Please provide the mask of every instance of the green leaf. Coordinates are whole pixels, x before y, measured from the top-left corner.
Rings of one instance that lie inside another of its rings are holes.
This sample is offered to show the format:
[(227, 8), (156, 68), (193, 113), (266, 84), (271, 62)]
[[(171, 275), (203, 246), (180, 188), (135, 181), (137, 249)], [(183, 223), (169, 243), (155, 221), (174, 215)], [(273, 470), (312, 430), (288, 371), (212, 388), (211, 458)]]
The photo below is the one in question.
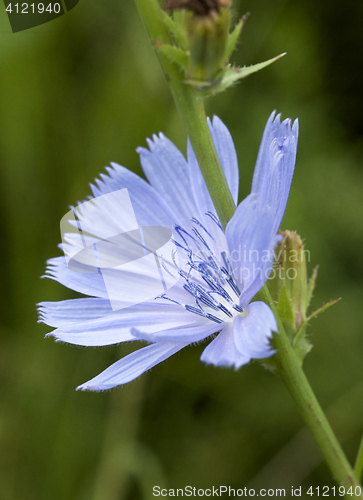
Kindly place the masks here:
[(341, 300), (341, 298), (337, 298), (339, 299), (332, 300), (322, 306), (308, 317), (307, 321), (309, 321), (313, 318), (318, 316), (319, 314), (323, 312), (336, 303)]
[[(327, 303), (321, 307), (307, 318), (307, 320), (302, 324), (297, 333), (292, 343), (292, 345), (297, 355), (301, 365), (305, 356), (312, 349), (312, 345), (306, 337), (306, 329), (309, 321), (336, 303), (341, 299), (332, 300)], [(317, 268), (316, 268), (310, 280), (314, 280), (314, 284), (315, 283), (317, 272)], [(313, 290), (313, 284), (312, 287)]]
[(302, 365), (304, 357), (310, 352), (313, 346), (306, 338), (306, 333), (307, 321), (303, 324), (302, 324), (298, 332), (293, 341), (292, 346), (296, 354), (301, 365)]
[(295, 321), (293, 312), (290, 300), (288, 296), (287, 291), (284, 285), (280, 294), (278, 303), (277, 307), (278, 313), (286, 329), (287, 333), (290, 337), (296, 333), (295, 328)]
[(237, 42), (239, 38), (243, 28), (246, 22), (249, 15), (250, 14), (245, 14), (241, 19), (230, 34), (228, 36), (226, 48), (225, 53), (225, 60), (228, 61), (232, 53), (236, 47)]
[(315, 288), (316, 281), (318, 272), (318, 266), (316, 266), (308, 282), (307, 288), (306, 307), (307, 310), (309, 306), (312, 298), (313, 292)]
[(170, 60), (176, 63), (185, 71), (187, 71), (189, 62), (189, 57), (188, 53), (181, 49), (175, 46), (158, 42), (154, 42), (154, 45), (157, 51), (160, 52)]
[(224, 91), (228, 88), (236, 83), (240, 80), (264, 68), (273, 63), (285, 55), (285, 52), (267, 61), (254, 65), (247, 67), (240, 68), (228, 66), (224, 72), (222, 80), (213, 90), (213, 94), (218, 93)]

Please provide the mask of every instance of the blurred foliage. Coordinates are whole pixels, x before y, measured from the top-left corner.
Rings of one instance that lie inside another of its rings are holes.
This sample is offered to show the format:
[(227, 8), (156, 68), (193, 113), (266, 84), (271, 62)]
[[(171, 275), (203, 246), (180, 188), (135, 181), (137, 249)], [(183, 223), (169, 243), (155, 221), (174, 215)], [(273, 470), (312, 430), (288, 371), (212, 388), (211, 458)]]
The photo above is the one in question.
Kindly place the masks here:
[[(332, 479), (281, 382), (255, 363), (236, 371), (205, 366), (198, 359), (203, 346), (188, 348), (129, 385), (106, 393), (75, 393), (74, 388), (129, 351), (130, 345), (94, 349), (58, 344), (42, 337), (49, 329), (36, 323), (35, 304), (41, 300), (59, 300), (77, 296), (51, 280), (40, 280), (47, 258), (59, 254), (59, 221), (70, 204), (89, 195), (88, 183), (112, 160), (142, 174), (135, 148), (154, 132), (162, 131), (185, 152), (186, 136), (132, 0), (83, 0), (68, 15), (30, 30), (13, 35), (3, 6), (0, 18), (0, 148), (1, 312), (0, 499), (5, 500), (131, 500), (152, 498), (152, 485), (211, 487), (222, 484), (234, 487), (283, 488), (333, 485)], [(309, 272), (320, 263), (318, 282), (312, 307), (341, 296), (340, 303), (313, 322), (308, 332), (315, 347), (305, 361), (305, 370), (350, 460), (354, 460), (363, 429), (363, 289), (363, 178), (362, 103), (363, 3), (354, 0), (326, 2), (279, 0), (234, 1), (235, 20), (246, 11), (252, 12), (234, 60), (240, 65), (256, 63), (286, 51), (287, 57), (206, 103), (210, 114), (218, 114), (231, 130), (238, 154), (241, 176), (241, 198), (247, 195), (264, 123), (273, 108), (301, 121), (297, 168), (282, 229), (297, 230), (311, 253)]]

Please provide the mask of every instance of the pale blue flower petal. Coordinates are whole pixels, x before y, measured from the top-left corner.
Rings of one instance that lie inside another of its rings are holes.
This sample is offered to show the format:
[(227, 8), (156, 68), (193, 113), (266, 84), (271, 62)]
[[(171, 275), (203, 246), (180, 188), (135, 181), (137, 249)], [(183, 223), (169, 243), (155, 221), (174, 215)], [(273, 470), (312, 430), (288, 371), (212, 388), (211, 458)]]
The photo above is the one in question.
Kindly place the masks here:
[(233, 324), (233, 336), (236, 347), (241, 354), (254, 359), (262, 359), (271, 356), (274, 352), (270, 345), (269, 341), (272, 337), (272, 331), (278, 332), (278, 329), (275, 318), (270, 308), (264, 302), (253, 302), (247, 307), (248, 313), (244, 318), (242, 315), (237, 316)]
[(258, 206), (256, 195), (251, 194), (238, 207), (232, 218), (227, 225), (226, 230), (226, 237), (229, 249), (230, 261), (234, 274), (236, 280), (241, 290), (240, 305), (244, 308), (264, 284), (267, 280), (271, 269), (273, 255), (271, 237), (271, 228), (273, 224), (273, 217), (272, 212), (269, 206)]
[(239, 174), (237, 157), (232, 137), (224, 123), (215, 115), (212, 122), (207, 118), (213, 141), (219, 158), (226, 177), (227, 182), (231, 192), (234, 201), (236, 205), (238, 201), (239, 181)]
[(51, 327), (57, 327), (64, 326), (76, 323), (81, 323), (85, 321), (90, 321), (112, 313), (112, 308), (109, 300), (97, 298), (81, 298), (77, 299), (73, 299), (56, 302), (42, 302), (37, 305), (38, 308), (39, 318), (38, 322), (44, 323)]
[[(205, 217), (205, 213), (212, 213), (216, 218), (216, 212), (202, 174), (190, 142), (188, 141), (187, 155), (193, 194), (199, 210), (199, 216), (195, 216), (203, 221), (203, 223), (213, 237), (214, 241), (212, 245), (213, 252), (217, 252), (225, 251), (225, 239), (221, 231), (215, 223), (209, 217)], [(209, 119), (208, 122), (218, 155), (228, 184), (236, 204), (238, 197), (238, 167), (236, 154), (232, 139), (227, 129), (221, 121), (215, 117), (212, 124)]]
[(134, 173), (123, 167), (115, 163), (111, 163), (112, 167), (106, 167), (107, 174), (100, 174), (101, 179), (95, 179), (96, 185), (91, 185), (92, 192), (95, 197), (115, 191), (120, 189), (127, 188), (129, 193), (134, 212), (139, 225), (159, 225), (171, 228), (175, 221), (174, 219), (175, 215), (161, 195), (149, 184), (143, 179)]
[(202, 320), (196, 321), (190, 324), (186, 323), (175, 328), (160, 331), (152, 333), (148, 333), (143, 330), (141, 332), (139, 329), (133, 328), (131, 331), (134, 336), (142, 340), (145, 340), (149, 342), (186, 342), (191, 343), (198, 342), (215, 333), (221, 329), (221, 324), (212, 323), (202, 317)]
[(85, 272), (84, 273), (71, 271), (68, 267), (64, 257), (56, 257), (47, 261), (47, 267), (45, 277), (55, 280), (64, 286), (82, 294), (101, 298), (108, 299), (108, 295), (102, 275), (99, 273), (93, 273), (94, 269), (92, 268), (88, 268), (93, 272), (89, 273)]
[(223, 328), (219, 335), (205, 348), (200, 358), (203, 362), (217, 366), (233, 366), (237, 369), (250, 361), (250, 357), (247, 356), (240, 353), (236, 348), (233, 337), (233, 327), (231, 323), (227, 323)]
[(188, 165), (184, 157), (174, 144), (161, 133), (158, 138), (155, 134), (152, 140), (147, 139), (149, 149), (141, 147), (136, 150), (140, 155), (140, 161), (144, 172), (150, 183), (162, 197), (175, 215), (174, 222), (184, 224), (189, 223), (190, 219), (197, 214), (196, 204), (191, 193), (191, 184), (189, 173)]
[(129, 382), (140, 376), (140, 375), (185, 347), (188, 344), (182, 343), (169, 343), (153, 344), (138, 350), (121, 359), (113, 364), (97, 376), (76, 388), (79, 390), (87, 390), (98, 391), (107, 390), (112, 388)]
[[(85, 312), (83, 315), (83, 321), (73, 322), (63, 323), (62, 320), (58, 323), (59, 328), (51, 332), (46, 336), (53, 336), (56, 340), (73, 344), (87, 346), (98, 346), (109, 345), (137, 339), (131, 332), (132, 328), (142, 329), (147, 334), (151, 334), (158, 331), (171, 329), (190, 322), (190, 314), (184, 309), (173, 304), (161, 304), (145, 303), (133, 306), (123, 310), (113, 311), (103, 316), (86, 320)], [(77, 312), (72, 308), (74, 313)]]
[[(208, 122), (221, 165), (223, 169), (226, 179), (236, 205), (238, 200), (238, 167), (236, 154), (232, 138), (228, 130), (219, 118), (214, 116), (213, 123), (208, 120)], [(205, 183), (192, 147), (188, 140), (188, 162), (190, 170), (190, 177), (193, 189), (194, 197), (199, 208), (200, 213), (203, 214), (209, 211), (215, 213), (215, 209)]]
[(291, 120), (287, 119), (280, 123), (280, 114), (274, 119), (274, 112), (270, 117), (266, 125), (258, 155), (252, 185), (252, 192), (258, 196), (259, 204), (264, 205), (270, 205), (272, 209), (274, 218), (274, 222), (271, 233), (271, 237), (277, 232), (280, 226), (285, 209), (291, 185), (295, 165), (298, 139), (298, 122), (296, 119), (291, 129)]
[[(259, 149), (256, 164), (254, 170), (251, 193), (262, 193), (265, 188), (269, 185), (271, 177), (271, 160), (266, 152), (268, 152), (272, 141), (277, 132), (277, 124), (275, 117), (276, 112), (273, 110), (267, 121), (263, 134)], [(276, 117), (279, 119), (281, 115), (280, 114)]]

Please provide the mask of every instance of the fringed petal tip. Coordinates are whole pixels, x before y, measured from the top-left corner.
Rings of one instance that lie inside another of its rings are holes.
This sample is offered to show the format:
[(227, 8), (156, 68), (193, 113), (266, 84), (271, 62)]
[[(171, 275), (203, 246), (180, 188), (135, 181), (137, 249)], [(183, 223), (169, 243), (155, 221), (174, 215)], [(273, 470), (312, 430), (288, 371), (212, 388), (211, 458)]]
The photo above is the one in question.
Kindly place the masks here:
[(276, 110), (274, 110), (269, 117), (266, 124), (265, 128), (264, 135), (271, 133), (276, 136), (281, 136), (286, 135), (294, 137), (297, 141), (298, 136), (299, 124), (297, 117), (292, 124), (291, 118), (287, 118), (281, 121), (281, 113), (276, 114)]
[(163, 149), (171, 146), (175, 147), (173, 143), (160, 131), (159, 134), (153, 134), (151, 139), (146, 137), (147, 147), (140, 146), (136, 148), (136, 152), (140, 155), (146, 155), (152, 153), (158, 152), (158, 150), (162, 151)]
[(75, 391), (82, 392), (93, 392), (97, 393), (104, 392), (109, 392), (116, 387), (120, 387), (118, 385), (111, 387), (103, 387), (100, 385), (93, 385), (88, 382), (85, 383), (80, 385), (76, 387)]
[(59, 338), (58, 338), (56, 334), (55, 335), (55, 331), (53, 331), (48, 333), (43, 337), (48, 338), (53, 338), (54, 341), (58, 343), (64, 342)]
[(87, 392), (101, 392), (107, 390), (111, 390), (109, 389), (104, 389), (97, 387), (92, 386), (87, 383), (85, 383), (80, 385), (74, 390), (78, 391)]
[(38, 315), (38, 319), (37, 322), (39, 323), (43, 323), (45, 318), (44, 307), (44, 303), (42, 302), (36, 304), (36, 310)]
[[(56, 274), (57, 274), (58, 264), (56, 261), (59, 257), (55, 257), (55, 258), (48, 259), (46, 262), (46, 268), (43, 275), (41, 275), (41, 279), (45, 278), (52, 279), (57, 281)], [(59, 247), (61, 244), (57, 246)]]
[(44, 339), (45, 338), (53, 339), (54, 342), (58, 344), (64, 344), (68, 343), (66, 342), (61, 338), (57, 335), (57, 330), (54, 330), (44, 335)]

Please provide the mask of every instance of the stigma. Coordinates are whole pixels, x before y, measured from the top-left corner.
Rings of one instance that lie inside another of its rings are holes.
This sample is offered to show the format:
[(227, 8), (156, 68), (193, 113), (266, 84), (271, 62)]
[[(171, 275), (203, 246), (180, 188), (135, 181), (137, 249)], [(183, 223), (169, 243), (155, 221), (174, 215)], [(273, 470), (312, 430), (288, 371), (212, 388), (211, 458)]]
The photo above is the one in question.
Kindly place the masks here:
[[(180, 302), (165, 294), (158, 297), (178, 304), (191, 313), (205, 318), (216, 323), (232, 322), (238, 314), (246, 315), (248, 313), (239, 304), (240, 291), (236, 282), (233, 271), (227, 252), (223, 250), (216, 254), (212, 249), (212, 244), (215, 240), (211, 233), (198, 219), (191, 218), (192, 225), (189, 231), (179, 225), (174, 225), (174, 236), (173, 241), (175, 248), (172, 256), (173, 266), (172, 270), (162, 261), (163, 268), (170, 274), (179, 273), (179, 279), (185, 292), (185, 303)], [(224, 232), (219, 221), (214, 215), (209, 212), (207, 214), (220, 231)]]

